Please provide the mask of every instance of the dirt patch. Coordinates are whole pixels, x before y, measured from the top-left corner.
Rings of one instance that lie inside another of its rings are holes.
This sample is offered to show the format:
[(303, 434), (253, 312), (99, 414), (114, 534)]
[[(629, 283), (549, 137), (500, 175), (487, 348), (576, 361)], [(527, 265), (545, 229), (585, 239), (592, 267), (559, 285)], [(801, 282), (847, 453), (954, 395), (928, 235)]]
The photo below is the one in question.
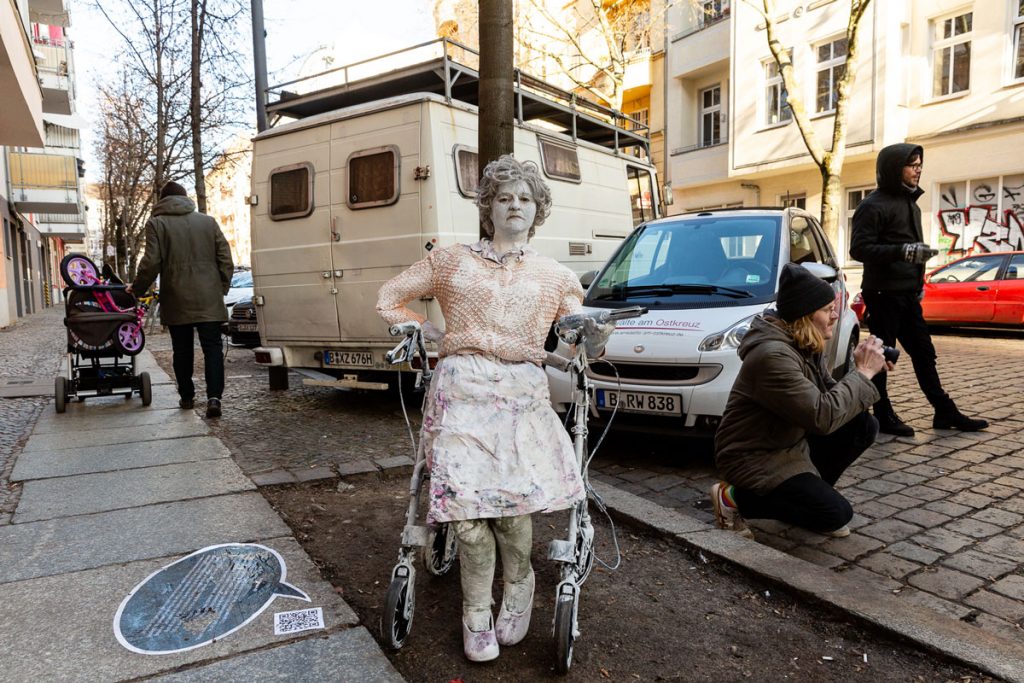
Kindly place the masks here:
[[(580, 631), (570, 675), (561, 678), (554, 671), (554, 642), (551, 631), (556, 565), (545, 559), (547, 542), (562, 533), (565, 513), (534, 517), (534, 567), (537, 574), (537, 590), (531, 632), (521, 644), (503, 649), (498, 661), (471, 665), (462, 655), (458, 567), (442, 578), (418, 572), (413, 630), (403, 649), (387, 655), (405, 678), (412, 682), (565, 680), (570, 681), (876, 681), (989, 681), (993, 680), (855, 624), (818, 606), (809, 606), (778, 589), (643, 532), (618, 526), (616, 531), (622, 555), (621, 566), (614, 572), (598, 565), (583, 588), (580, 609)], [(408, 473), (390, 469), (387, 474), (346, 479), (354, 487), (339, 493), (337, 481), (261, 489), (332, 584), (379, 640), (379, 619), (392, 568), (396, 560), (407, 499)], [(596, 519), (598, 556), (610, 564), (616, 557), (607, 520)], [(494, 599), (501, 600), (499, 582)]]

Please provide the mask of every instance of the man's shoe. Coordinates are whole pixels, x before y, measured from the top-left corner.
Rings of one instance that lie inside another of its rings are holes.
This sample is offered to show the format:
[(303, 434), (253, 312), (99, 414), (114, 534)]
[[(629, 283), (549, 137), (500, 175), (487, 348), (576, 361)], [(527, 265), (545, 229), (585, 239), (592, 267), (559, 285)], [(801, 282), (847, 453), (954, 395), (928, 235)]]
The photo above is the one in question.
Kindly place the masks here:
[(753, 533), (748, 526), (736, 508), (730, 507), (723, 502), (721, 492), (724, 483), (715, 483), (711, 489), (711, 497), (716, 523), (719, 529), (732, 531), (748, 539), (754, 539)]
[(219, 418), (221, 415), (221, 400), (216, 398), (212, 398), (207, 401), (206, 418)]
[(955, 408), (951, 411), (937, 412), (933, 419), (933, 428), (938, 429), (952, 429), (967, 432), (972, 432), (982, 430), (989, 426), (988, 420), (971, 418), (961, 413), (958, 409)]
[(842, 525), (844, 526), (826, 533), (830, 536), (834, 538), (844, 538), (850, 536), (851, 531), (848, 525)]
[(915, 432), (913, 428), (906, 424), (893, 412), (876, 412), (875, 416), (879, 424), (879, 432), (900, 436), (910, 437), (914, 436)]
[(194, 408), (194, 398), (185, 398), (183, 397), (179, 399), (179, 408), (183, 409), (190, 410)]

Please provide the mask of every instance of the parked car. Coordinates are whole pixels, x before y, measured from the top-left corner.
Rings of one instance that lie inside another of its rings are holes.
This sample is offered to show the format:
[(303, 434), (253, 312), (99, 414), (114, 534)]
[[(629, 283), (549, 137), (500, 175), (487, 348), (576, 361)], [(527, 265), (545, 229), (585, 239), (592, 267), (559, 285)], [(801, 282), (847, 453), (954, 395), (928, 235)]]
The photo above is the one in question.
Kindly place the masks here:
[[(972, 325), (1024, 327), (1024, 252), (1016, 251), (963, 257), (926, 274), (922, 302), (922, 311), (926, 323), (937, 326)], [(862, 296), (859, 292), (850, 304), (865, 330), (870, 326), (870, 320)]]
[(224, 297), (224, 302), (228, 310), (229, 318), (231, 315), (233, 306), (245, 299), (251, 299), (253, 294), (253, 279), (251, 271), (236, 271), (233, 275), (229, 291)]
[[(583, 302), (588, 309), (643, 305), (650, 310), (644, 317), (619, 322), (602, 360), (591, 365), (598, 419), (606, 418), (617, 405), (616, 427), (658, 431), (708, 433), (716, 429), (741, 362), (736, 349), (754, 317), (774, 305), (782, 263), (796, 262), (833, 285), (841, 312), (836, 331), (826, 350), (827, 367), (838, 376), (852, 367), (852, 352), (859, 337), (859, 325), (849, 306), (845, 282), (832, 248), (816, 219), (798, 208), (713, 210), (675, 216), (642, 224), (626, 240), (597, 275)], [(574, 390), (565, 374), (551, 367), (547, 369), (553, 405), (561, 413), (571, 406)]]
[(983, 325), (1024, 327), (1024, 251), (975, 255), (964, 257), (932, 271), (926, 275), (922, 303), (923, 314), (927, 323), (937, 325)]
[(228, 334), (231, 344), (251, 348), (258, 347), (261, 343), (257, 321), (256, 307), (251, 296), (238, 302), (234, 305), (228, 325)]

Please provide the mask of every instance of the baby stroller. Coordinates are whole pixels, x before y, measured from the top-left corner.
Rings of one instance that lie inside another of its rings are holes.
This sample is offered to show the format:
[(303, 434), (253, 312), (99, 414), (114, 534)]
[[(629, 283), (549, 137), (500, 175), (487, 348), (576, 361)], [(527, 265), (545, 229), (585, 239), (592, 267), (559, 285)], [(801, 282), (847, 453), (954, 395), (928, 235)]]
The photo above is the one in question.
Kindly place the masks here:
[(80, 400), (99, 396), (124, 395), (127, 400), (138, 392), (145, 407), (152, 401), (151, 379), (147, 372), (137, 373), (136, 356), (144, 347), (145, 340), (142, 325), (145, 307), (137, 303), (133, 296), (125, 291), (125, 286), (106, 265), (101, 275), (94, 262), (82, 255), (67, 255), (60, 264), (61, 274), (67, 286), (64, 291), (66, 316), (64, 322), (67, 329), (67, 376), (58, 376), (55, 381), (55, 412), (64, 413), (69, 399), (76, 398)]

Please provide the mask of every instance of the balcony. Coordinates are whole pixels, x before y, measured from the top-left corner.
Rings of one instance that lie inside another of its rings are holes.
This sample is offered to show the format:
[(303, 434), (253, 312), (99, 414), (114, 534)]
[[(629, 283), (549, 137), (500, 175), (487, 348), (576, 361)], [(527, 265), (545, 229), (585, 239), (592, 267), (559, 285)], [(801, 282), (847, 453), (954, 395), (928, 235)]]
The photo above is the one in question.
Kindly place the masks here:
[(40, 85), (43, 96), (43, 111), (50, 114), (71, 115), (74, 98), (73, 85), (69, 66), (71, 62), (71, 47), (68, 41), (53, 43), (37, 40), (32, 47), (38, 56), (37, 63)]
[(40, 233), (50, 236), (62, 238), (66, 240), (76, 240), (81, 241), (87, 233), (85, 218), (83, 212), (68, 214), (34, 214), (35, 224)]
[(730, 145), (724, 139), (721, 143), (702, 147), (697, 146), (673, 150), (670, 155), (669, 162), (673, 185), (678, 188), (685, 188), (728, 180), (729, 174), (729, 151)]
[(69, 214), (79, 212), (79, 169), (78, 160), (73, 156), (9, 152), (8, 156), (11, 185), (14, 203), (21, 213), (50, 213)]
[(32, 49), (22, 19), (13, 1), (0, 2), (0, 91), (3, 95), (3, 103), (0, 107), (0, 145), (41, 146), (43, 142), (42, 111), (42, 94), (38, 82)]
[(672, 38), (669, 54), (669, 72), (671, 77), (688, 79), (697, 77), (726, 63), (730, 57), (730, 26), (729, 15), (725, 14), (720, 20), (706, 23)]
[(639, 95), (641, 89), (648, 91), (652, 84), (651, 63), (651, 56), (650, 49), (639, 51), (630, 54), (623, 78), (623, 100), (633, 99)]
[(65, 0), (29, 0), (28, 4), (31, 21), (39, 23), (65, 27), (70, 26), (70, 19)]

